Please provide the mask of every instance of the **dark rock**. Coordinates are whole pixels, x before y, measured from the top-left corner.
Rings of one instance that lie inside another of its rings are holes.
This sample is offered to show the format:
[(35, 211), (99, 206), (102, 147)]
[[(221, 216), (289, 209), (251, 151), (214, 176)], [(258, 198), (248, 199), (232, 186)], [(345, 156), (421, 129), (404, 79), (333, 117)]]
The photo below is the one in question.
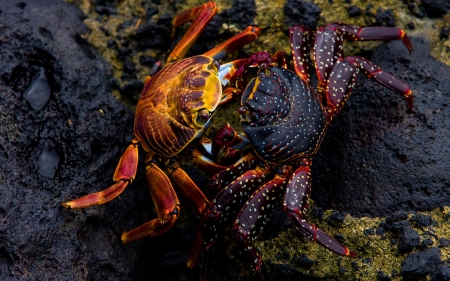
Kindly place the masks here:
[(393, 10), (388, 9), (384, 10), (382, 8), (378, 8), (377, 11), (376, 15), (376, 19), (374, 25), (379, 26), (395, 26), (395, 17), (392, 11)]
[(98, 5), (96, 6), (95, 7), (95, 11), (100, 15), (104, 15), (106, 16), (113, 15), (117, 14), (117, 11), (115, 7), (99, 5)]
[(354, 17), (358, 16), (362, 14), (362, 10), (358, 7), (354, 5), (352, 5), (347, 8), (347, 11), (350, 17)]
[(310, 259), (307, 255), (303, 254), (301, 254), (299, 258), (297, 260), (297, 264), (301, 267), (307, 269), (311, 268), (314, 264), (314, 261)]
[(44, 148), (41, 153), (40, 153), (36, 162), (39, 167), (38, 171), (41, 175), (49, 178), (53, 178), (56, 172), (60, 158), (56, 152), (52, 149), (50, 149)]
[(420, 237), (417, 231), (413, 229), (409, 225), (405, 227), (403, 227), (400, 231), (399, 242), (397, 247), (400, 253), (401, 252), (402, 253), (411, 251), (413, 248), (418, 246), (420, 242)]
[(311, 2), (308, 2), (300, 0), (287, 0), (284, 6), (284, 12), (287, 18), (286, 20), (286, 24), (288, 27), (292, 27), (296, 25), (304, 25), (314, 30), (316, 29), (319, 18), (320, 17), (321, 9), (316, 5)]
[(449, 165), (442, 156), (448, 149), (448, 141), (450, 137), (450, 112), (450, 67), (434, 59), (429, 53), (429, 45), (423, 41), (412, 39), (414, 50), (410, 56), (402, 43), (397, 41), (385, 44), (376, 50), (371, 60), (385, 71), (393, 74), (411, 86), (415, 99), (415, 103), (412, 114), (406, 113), (406, 105), (401, 97), (369, 80), (361, 77), (347, 103), (328, 129), (323, 143), (314, 159), (312, 198), (317, 205), (323, 208), (329, 208), (359, 216), (366, 214), (374, 216), (388, 215), (399, 210), (411, 211), (428, 210), (447, 205), (450, 194), (450, 179), (446, 170)]
[(377, 280), (382, 281), (390, 281), (391, 279), (388, 274), (385, 273), (381, 271), (378, 271), (377, 274)]
[(336, 233), (333, 235), (336, 240), (342, 243), (346, 242), (345, 241), (345, 237), (340, 233)]
[(427, 250), (420, 252), (411, 254), (407, 256), (404, 262), (401, 272), (402, 276), (408, 280), (415, 280), (426, 276), (433, 272), (439, 264), (441, 259), (441, 253), (439, 249), (434, 247)]
[(407, 24), (407, 28), (411, 30), (414, 30), (415, 28), (415, 24), (412, 22), (410, 22)]
[(335, 211), (332, 211), (332, 213), (328, 219), (327, 223), (334, 226), (338, 226), (342, 224), (344, 222), (345, 218), (345, 215), (346, 214)]
[(424, 239), (421, 244), (420, 247), (421, 249), (425, 249), (431, 247), (434, 243), (432, 239), (428, 238), (426, 239)]
[(376, 230), (376, 234), (378, 235), (382, 235), (386, 233), (387, 231), (387, 227), (388, 229), (387, 223), (384, 221), (382, 221), (378, 226), (378, 228)]
[(387, 216), (386, 217), (386, 224), (391, 225), (396, 222), (403, 221), (407, 219), (408, 215), (408, 213), (407, 212), (403, 210), (399, 210)]
[(409, 220), (418, 227), (423, 228), (421, 229), (428, 227), (429, 225), (430, 227), (433, 222), (431, 216), (427, 215), (419, 214), (415, 215)]
[(448, 13), (450, 9), (450, 3), (446, 0), (422, 0), (422, 5), (424, 8), (428, 17), (433, 18), (439, 18)]
[[(124, 192), (121, 198), (100, 207), (76, 211), (65, 210), (59, 205), (64, 201), (107, 188), (111, 184), (115, 167), (122, 153), (133, 137), (133, 113), (112, 96), (110, 86), (111, 72), (109, 66), (81, 36), (89, 31), (82, 22), (84, 14), (73, 6), (63, 1), (23, 1), (24, 5), (16, 6), (16, 1), (2, 0), (1, 5), (3, 12), (0, 18), (0, 41), (2, 45), (0, 55), (0, 175), (0, 215), (2, 219), (0, 226), (0, 280), (147, 280), (151, 274), (161, 275), (159, 264), (172, 244), (180, 251), (189, 252), (189, 245), (178, 244), (176, 238), (171, 245), (164, 240), (153, 239), (124, 246), (119, 239), (121, 233), (145, 222), (156, 215), (148, 207), (152, 202), (140, 175), (133, 183), (133, 187)], [(22, 95), (41, 68), (45, 68), (47, 82), (52, 91), (50, 98), (40, 110), (33, 110)]]
[(243, 29), (250, 25), (255, 25), (254, 20), (257, 14), (255, 0), (248, 1), (250, 0), (234, 0), (231, 8), (227, 9), (220, 13), (223, 17), (227, 18), (230, 22), (238, 24), (241, 29)]
[(403, 0), (404, 3), (408, 5), (407, 6), (410, 12), (414, 14), (416, 16), (420, 18), (423, 18), (425, 15), (425, 11), (424, 7), (420, 6), (419, 5), (420, 1), (414, 0)]
[(447, 263), (447, 265), (442, 265), (437, 267), (434, 271), (433, 277), (429, 280), (432, 281), (446, 281), (450, 280), (450, 267)]
[(444, 247), (449, 247), (450, 245), (450, 239), (442, 238), (440, 239), (439, 240), (439, 248)]
[(147, 9), (145, 17), (147, 20), (151, 20), (149, 19), (154, 15), (158, 14), (159, 10), (156, 8), (151, 8)]
[(140, 47), (145, 48), (155, 47), (162, 48), (168, 48), (171, 41), (169, 32), (167, 32), (168, 29), (156, 23), (152, 22), (147, 22), (139, 27), (136, 32), (137, 41)]
[(366, 236), (374, 235), (375, 233), (375, 232), (374, 228), (367, 228), (369, 229), (364, 229), (363, 234)]
[(440, 35), (440, 39), (448, 39), (450, 34), (450, 28), (448, 27), (446, 27), (444, 26), (441, 31)]
[(29, 102), (31, 107), (36, 110), (41, 110), (49, 100), (51, 92), (51, 87), (49, 86), (45, 72), (45, 68), (41, 67), (38, 75), (24, 91), (23, 94), (23, 98)]

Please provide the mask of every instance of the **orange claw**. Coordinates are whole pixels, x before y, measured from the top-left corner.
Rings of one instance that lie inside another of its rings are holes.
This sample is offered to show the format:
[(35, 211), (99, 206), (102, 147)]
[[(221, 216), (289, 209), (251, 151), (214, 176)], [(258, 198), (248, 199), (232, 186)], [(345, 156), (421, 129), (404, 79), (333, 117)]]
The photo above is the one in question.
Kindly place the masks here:
[(138, 153), (137, 140), (133, 140), (132, 142), (125, 151), (120, 159), (117, 167), (114, 174), (113, 179), (116, 183), (110, 187), (102, 191), (86, 195), (86, 196), (67, 202), (61, 204), (63, 207), (71, 209), (78, 209), (106, 203), (112, 200), (121, 194), (128, 185), (130, 183), (134, 180), (136, 173), (137, 169), (138, 157)]

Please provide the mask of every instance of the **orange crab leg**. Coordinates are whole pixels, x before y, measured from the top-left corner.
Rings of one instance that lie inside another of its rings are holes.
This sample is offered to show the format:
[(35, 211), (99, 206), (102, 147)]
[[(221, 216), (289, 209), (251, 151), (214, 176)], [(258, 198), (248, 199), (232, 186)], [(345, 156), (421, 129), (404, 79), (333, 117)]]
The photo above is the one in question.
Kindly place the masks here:
[(209, 2), (202, 5), (197, 6), (181, 13), (174, 18), (172, 22), (174, 29), (179, 26), (187, 22), (192, 21), (192, 23), (190, 27), (180, 41), (172, 51), (169, 56), (167, 62), (168, 63), (181, 59), (185, 56), (186, 53), (196, 40), (213, 17), (218, 11), (218, 8), (215, 2)]
[(206, 173), (212, 175), (214, 175), (226, 169), (226, 167), (216, 163), (204, 155), (198, 150), (194, 148), (191, 153), (192, 160), (193, 164)]
[(106, 189), (102, 191), (91, 194), (85, 196), (68, 202), (62, 203), (63, 207), (71, 209), (76, 209), (83, 208), (91, 206), (103, 204), (112, 200), (121, 194), (126, 187), (134, 180), (136, 173), (137, 169), (138, 157), (138, 146), (137, 148), (138, 141), (134, 139), (125, 151), (122, 156), (115, 171), (113, 178), (117, 183)]
[(206, 197), (203, 193), (193, 181), (186, 173), (183, 169), (177, 168), (171, 175), (172, 180), (176, 186), (178, 191), (182, 193), (185, 198), (187, 198), (190, 205), (196, 216), (200, 217), (202, 213), (206, 208), (209, 203), (208, 199)]
[(256, 40), (262, 30), (258, 27), (248, 26), (245, 30), (234, 36), (212, 49), (203, 54), (210, 57), (212, 57), (217, 60), (221, 59), (226, 55), (232, 52), (240, 49), (244, 46)]
[(142, 225), (123, 234), (121, 238), (124, 244), (135, 241), (147, 236), (156, 236), (167, 232), (173, 225), (180, 214), (180, 210), (178, 198), (167, 175), (157, 166), (153, 163), (148, 163), (146, 171), (146, 176), (150, 193), (158, 215), (158, 218), (150, 221)]

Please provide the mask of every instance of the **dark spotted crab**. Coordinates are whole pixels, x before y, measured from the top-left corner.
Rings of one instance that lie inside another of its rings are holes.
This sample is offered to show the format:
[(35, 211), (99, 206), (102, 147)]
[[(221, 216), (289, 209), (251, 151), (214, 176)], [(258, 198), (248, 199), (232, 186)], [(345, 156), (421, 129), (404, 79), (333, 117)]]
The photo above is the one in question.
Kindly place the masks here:
[[(213, 177), (212, 186), (221, 190), (211, 202), (203, 215), (187, 265), (193, 268), (200, 258), (206, 259), (208, 253), (227, 226), (232, 223), (232, 230), (240, 246), (249, 258), (256, 273), (264, 280), (262, 256), (252, 245), (252, 241), (260, 235), (268, 219), (274, 208), (283, 197), (283, 207), (298, 232), (335, 253), (343, 256), (356, 257), (357, 253), (349, 249), (305, 219), (311, 187), (311, 167), (313, 159), (323, 140), (327, 129), (334, 116), (339, 113), (354, 88), (359, 72), (374, 81), (406, 98), (407, 110), (411, 112), (413, 105), (413, 96), (409, 86), (390, 74), (385, 72), (367, 59), (359, 56), (344, 57), (342, 47), (344, 39), (356, 41), (401, 39), (410, 53), (413, 47), (404, 31), (395, 27), (360, 27), (342, 23), (332, 23), (314, 32), (305, 26), (297, 26), (290, 29), (291, 48), (294, 64), (294, 71), (287, 70), (282, 54), (278, 54), (273, 57), (264, 52), (256, 53), (245, 62), (235, 75), (243, 75), (252, 66), (258, 67), (256, 77), (250, 81), (242, 92), (241, 105), (239, 111), (243, 133), (238, 133), (228, 125), (223, 127), (214, 143), (221, 146), (215, 149), (227, 155), (235, 155), (238, 146), (248, 143), (252, 150), (231, 166)], [(314, 90), (310, 85), (310, 70), (314, 63), (319, 85)]]
[(156, 236), (169, 230), (180, 215), (180, 204), (172, 183), (177, 187), (177, 191), (187, 198), (195, 212), (199, 217), (209, 202), (203, 193), (180, 166), (179, 154), (187, 150), (192, 151), (191, 155), (196, 165), (207, 171), (216, 173), (225, 168), (204, 157), (194, 144), (200, 147), (209, 141), (201, 138), (211, 120), (212, 116), (222, 97), (222, 82), (229, 78), (239, 65), (239, 61), (229, 64), (222, 70), (217, 60), (253, 41), (258, 37), (260, 29), (251, 26), (203, 55), (183, 58), (188, 50), (218, 10), (217, 6), (213, 1), (182, 12), (172, 20), (174, 28), (191, 21), (191, 25), (184, 36), (170, 54), (165, 67), (151, 77), (147, 77), (136, 108), (134, 131), (135, 137), (123, 154), (114, 173), (113, 179), (116, 183), (107, 189), (61, 204), (66, 208), (77, 209), (106, 203), (120, 195), (136, 176), (138, 160), (138, 143), (145, 151), (146, 176), (151, 196), (159, 217), (123, 234), (121, 238), (124, 244), (148, 236)]

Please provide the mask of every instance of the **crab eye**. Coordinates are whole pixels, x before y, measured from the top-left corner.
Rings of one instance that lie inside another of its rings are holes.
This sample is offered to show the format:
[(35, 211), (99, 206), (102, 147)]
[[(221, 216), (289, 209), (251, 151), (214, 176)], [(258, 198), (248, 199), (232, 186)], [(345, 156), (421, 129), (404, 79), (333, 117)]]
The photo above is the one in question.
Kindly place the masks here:
[(204, 126), (210, 118), (211, 117), (211, 113), (207, 110), (205, 109), (201, 109), (197, 114), (196, 123), (201, 126)]
[(216, 61), (214, 59), (213, 63), (209, 64), (207, 67), (207, 69), (216, 73), (217, 73), (220, 68), (220, 64)]

